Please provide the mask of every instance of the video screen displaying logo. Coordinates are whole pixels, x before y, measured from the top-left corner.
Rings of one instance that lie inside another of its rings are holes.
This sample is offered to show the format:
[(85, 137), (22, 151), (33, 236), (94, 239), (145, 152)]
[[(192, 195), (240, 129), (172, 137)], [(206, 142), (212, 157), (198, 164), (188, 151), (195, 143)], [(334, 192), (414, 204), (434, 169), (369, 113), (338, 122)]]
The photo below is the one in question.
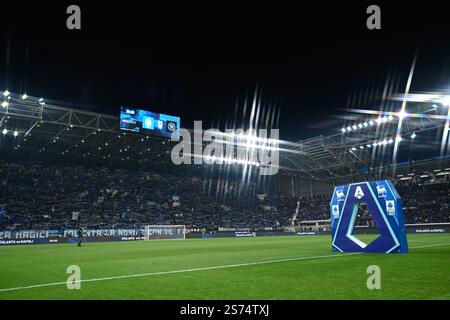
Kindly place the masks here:
[(162, 114), (135, 108), (123, 107), (122, 105), (120, 116), (120, 128), (123, 130), (131, 131), (139, 133), (154, 133), (170, 138), (174, 132), (176, 137), (179, 137), (180, 121), (179, 117)]

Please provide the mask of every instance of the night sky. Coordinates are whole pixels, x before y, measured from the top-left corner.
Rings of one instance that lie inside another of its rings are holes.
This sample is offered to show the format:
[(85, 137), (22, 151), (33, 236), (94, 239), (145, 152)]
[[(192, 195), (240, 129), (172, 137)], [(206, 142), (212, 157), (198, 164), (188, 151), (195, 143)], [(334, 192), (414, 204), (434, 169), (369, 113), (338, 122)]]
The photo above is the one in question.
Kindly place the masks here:
[(99, 2), (96, 6), (80, 3), (82, 15), (82, 31), (71, 31), (66, 28), (66, 4), (21, 4), (3, 7), (0, 17), (0, 88), (68, 102), (70, 106), (117, 115), (121, 105), (140, 107), (153, 111), (180, 116), (184, 127), (192, 127), (193, 120), (203, 120), (206, 126), (225, 126), (225, 120), (234, 118), (236, 100), (239, 106), (237, 114), (242, 115), (242, 105), (246, 96), (251, 97), (257, 85), (264, 101), (281, 112), (278, 126), (282, 139), (297, 140), (319, 135), (335, 133), (344, 123), (337, 116), (346, 112), (349, 95), (366, 91), (385, 80), (388, 72), (395, 73), (403, 90), (414, 54), (418, 52), (417, 68), (411, 91), (432, 90), (450, 90), (450, 27), (448, 10), (443, 3), (433, 4), (427, 1), (428, 7), (416, 7), (410, 2), (396, 2), (397, 6), (376, 2), (382, 9), (382, 30), (371, 31), (366, 28), (366, 9), (370, 2), (330, 4), (316, 1), (314, 6), (299, 3), (295, 6), (245, 7), (238, 3), (207, 3), (190, 7), (173, 4), (165, 6), (128, 1), (124, 3)]

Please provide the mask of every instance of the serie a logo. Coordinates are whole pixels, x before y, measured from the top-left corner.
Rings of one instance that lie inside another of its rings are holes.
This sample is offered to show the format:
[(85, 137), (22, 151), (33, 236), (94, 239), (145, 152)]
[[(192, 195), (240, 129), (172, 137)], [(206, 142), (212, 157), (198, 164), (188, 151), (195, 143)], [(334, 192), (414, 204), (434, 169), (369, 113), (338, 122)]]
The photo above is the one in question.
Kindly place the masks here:
[[(408, 247), (404, 222), (401, 199), (393, 184), (389, 181), (385, 180), (384, 181), (355, 183), (348, 185), (336, 187), (334, 191), (330, 206), (332, 230), (332, 248), (335, 251), (346, 252), (365, 252), (388, 253), (404, 253), (408, 252)], [(355, 233), (355, 224), (359, 208), (364, 203), (369, 213), (371, 215), (380, 235), (376, 239), (369, 243), (362, 242)]]

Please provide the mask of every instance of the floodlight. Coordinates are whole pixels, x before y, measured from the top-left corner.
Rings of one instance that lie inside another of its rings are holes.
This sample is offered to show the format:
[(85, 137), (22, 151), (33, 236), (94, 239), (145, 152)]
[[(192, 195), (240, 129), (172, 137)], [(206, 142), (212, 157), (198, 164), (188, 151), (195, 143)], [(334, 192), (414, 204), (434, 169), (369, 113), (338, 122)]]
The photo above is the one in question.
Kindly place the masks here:
[(11, 93), (7, 90), (6, 89), (3, 93), (3, 96), (8, 97), (10, 94)]
[(403, 109), (397, 113), (397, 116), (401, 119), (403, 119), (407, 114), (405, 110)]
[(345, 127), (344, 129), (343, 127), (341, 130), (342, 133), (345, 133), (346, 131)]
[(412, 137), (410, 138), (414, 140), (415, 139), (417, 135), (414, 133), (413, 134), (412, 133), (410, 137)]
[(440, 101), (440, 102), (443, 106), (448, 107), (450, 106), (450, 96), (447, 96), (441, 100)]
[(7, 101), (3, 101), (1, 104), (1, 105), (3, 108), (7, 108), (9, 104)]
[(5, 127), (5, 130), (4, 128), (2, 132), (3, 134), (4, 135), (5, 135), (9, 132), (8, 131)]
[(26, 100), (28, 97), (28, 96), (25, 92), (21, 97), (22, 100)]
[(18, 136), (18, 132), (16, 129), (13, 133), (13, 136), (16, 137)]

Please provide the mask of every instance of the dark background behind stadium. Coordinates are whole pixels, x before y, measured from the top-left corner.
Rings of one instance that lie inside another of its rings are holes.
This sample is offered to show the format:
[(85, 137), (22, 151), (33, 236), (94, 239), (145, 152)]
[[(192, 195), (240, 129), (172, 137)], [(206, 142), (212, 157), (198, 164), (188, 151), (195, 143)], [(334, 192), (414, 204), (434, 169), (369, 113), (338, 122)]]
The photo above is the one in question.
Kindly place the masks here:
[(417, 49), (419, 57), (412, 90), (437, 90), (450, 88), (450, 51), (448, 15), (443, 2), (425, 7), (409, 2), (381, 3), (382, 17), (382, 30), (370, 31), (366, 29), (366, 7), (372, 2), (317, 2), (313, 5), (302, 3), (288, 5), (266, 6), (256, 3), (244, 7), (241, 3), (199, 3), (192, 7), (174, 3), (165, 6), (140, 2), (113, 3), (109, 2), (79, 3), (82, 13), (82, 31), (69, 31), (66, 27), (66, 8), (70, 3), (2, 4), (0, 43), (0, 88), (79, 104), (74, 107), (117, 115), (121, 105), (136, 106), (181, 117), (183, 126), (192, 127), (193, 120), (204, 120), (205, 125), (224, 127), (226, 120), (232, 119), (237, 98), (239, 103), (239, 118), (242, 113), (242, 103), (246, 95), (252, 95), (257, 83), (261, 89), (266, 102), (272, 102), (280, 111), (280, 122), (273, 125), (281, 129), (281, 138), (292, 140), (335, 132), (343, 121), (329, 115), (339, 115), (347, 105), (348, 96), (353, 92), (363, 92), (383, 82), (389, 72), (397, 73), (404, 89), (410, 64)]

